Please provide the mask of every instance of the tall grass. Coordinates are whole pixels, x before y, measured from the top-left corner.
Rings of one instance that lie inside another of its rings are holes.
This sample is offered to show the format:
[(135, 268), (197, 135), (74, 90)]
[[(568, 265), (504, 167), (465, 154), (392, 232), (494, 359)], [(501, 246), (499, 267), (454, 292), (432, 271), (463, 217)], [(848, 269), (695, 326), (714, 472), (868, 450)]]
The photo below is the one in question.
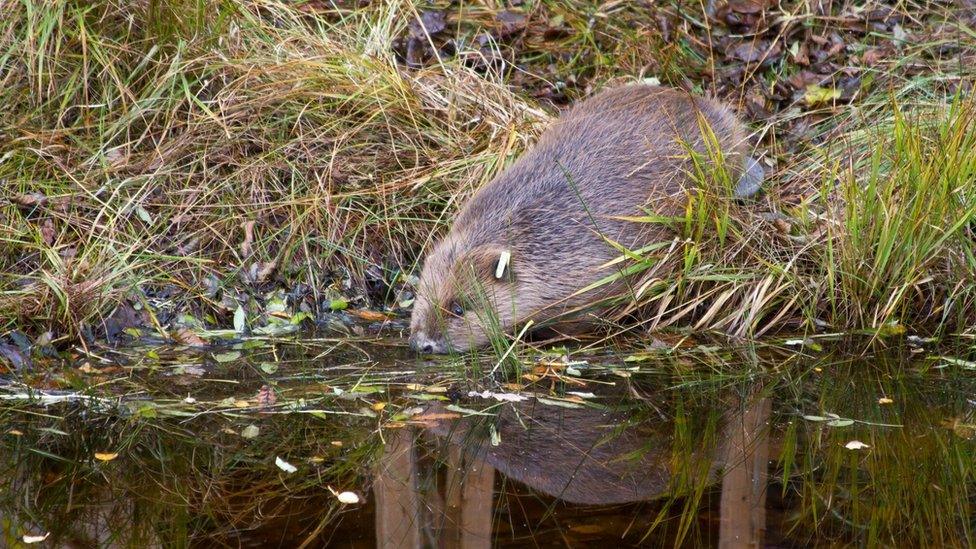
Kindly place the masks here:
[(382, 9), (329, 22), (273, 2), (229, 1), (205, 6), (192, 2), (4, 2), (0, 34), (0, 107), (6, 139), (0, 141), (0, 179), (5, 181), (0, 217), (0, 325), (79, 331), (137, 289), (177, 288), (170, 300), (226, 315), (218, 297), (202, 288), (209, 277), (233, 295), (281, 282), (305, 282), (320, 292), (338, 275), (356, 278), (369, 266), (411, 268), (411, 261), (465, 193), (491, 177), (525, 142), (542, 115), (516, 98), (498, 81), (457, 64), (408, 73), (398, 66), (388, 45), (410, 18), (412, 6), (391, 3)]
[(863, 163), (854, 165), (842, 181), (843, 205), (843, 225), (833, 225), (836, 248), (831, 250), (836, 268), (830, 270), (830, 285), (837, 290), (830, 298), (836, 313), (854, 324), (876, 326), (893, 321), (959, 324), (976, 311), (972, 286), (976, 272), (976, 234), (972, 231), (976, 214), (976, 131), (973, 102), (957, 98), (945, 111), (906, 113), (902, 105), (892, 105), (890, 123), (879, 126), (874, 133), (874, 143)]
[[(313, 306), (338, 290), (360, 294), (367, 271), (390, 281), (412, 270), (470, 191), (488, 181), (528, 144), (548, 119), (532, 99), (507, 87), (527, 71), (466, 63), (484, 52), (461, 40), (459, 55), (411, 70), (396, 60), (394, 44), (423, 6), (408, 0), (314, 14), (300, 6), (261, 0), (96, 2), (0, 0), (0, 325), (0, 329), (86, 335), (122, 302), (143, 304), (160, 327), (185, 310), (228, 326), (236, 308), (277, 288), (309, 287)], [(689, 326), (753, 337), (778, 329), (879, 327), (894, 321), (947, 329), (971, 327), (975, 318), (973, 236), (973, 106), (964, 94), (975, 41), (968, 33), (945, 30), (866, 71), (860, 104), (812, 112), (796, 107), (769, 118), (762, 130), (781, 163), (766, 185), (769, 195), (755, 204), (735, 204), (729, 198), (730, 175), (713, 172), (715, 147), (693, 159), (687, 209), (681, 220), (660, 220), (651, 212), (644, 222), (670, 225), (680, 237), (642, 250), (622, 250), (617, 271), (633, 280), (622, 313), (643, 310), (641, 327)], [(518, 59), (589, 77), (595, 87), (652, 73), (663, 81), (703, 91), (716, 88), (695, 76), (713, 63), (683, 29), (670, 44), (646, 35), (651, 13), (613, 4), (545, 1), (534, 5), (550, 26), (527, 28)], [(800, 115), (814, 120), (813, 138), (785, 152), (777, 140)], [(467, 24), (493, 21), (498, 6), (467, 5), (457, 11)], [(775, 67), (757, 76), (774, 84), (789, 74)], [(932, 10), (932, 25), (960, 24)], [(943, 46), (959, 51), (956, 59), (940, 58)], [(682, 21), (693, 21), (693, 11), (678, 11)], [(565, 39), (542, 40), (548, 29)], [(569, 82), (551, 82), (555, 89), (569, 90)]]

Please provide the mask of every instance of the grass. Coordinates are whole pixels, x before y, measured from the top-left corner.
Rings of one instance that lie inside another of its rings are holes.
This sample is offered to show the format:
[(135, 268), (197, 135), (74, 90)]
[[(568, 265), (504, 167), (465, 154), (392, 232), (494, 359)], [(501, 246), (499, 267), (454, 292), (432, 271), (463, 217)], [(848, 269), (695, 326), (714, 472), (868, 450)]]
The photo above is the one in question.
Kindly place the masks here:
[[(497, 7), (473, 3), (445, 11), (456, 54), (436, 56), (422, 68), (407, 68), (400, 57), (410, 22), (423, 8), (410, 1), (376, 4), (360, 10), (249, 0), (229, 0), (205, 6), (194, 2), (40, 2), (3, 0), (0, 42), (0, 333), (18, 330), (35, 335), (50, 331), (62, 342), (102, 335), (114, 310), (134, 306), (144, 312), (143, 321), (169, 337), (185, 312), (213, 327), (230, 327), (238, 307), (256, 316), (275, 291), (285, 291), (291, 311), (324, 312), (342, 294), (356, 306), (400, 310), (395, 296), (469, 193), (489, 180), (528, 145), (549, 119), (544, 102), (565, 103), (611, 84), (643, 77), (725, 97), (753, 122), (772, 168), (765, 198), (743, 207), (730, 202), (720, 177), (698, 162), (694, 178), (705, 191), (691, 194), (678, 241), (624, 254), (619, 271), (637, 275), (627, 312), (643, 307), (642, 328), (681, 326), (754, 337), (777, 330), (878, 329), (896, 322), (920, 331), (972, 331), (976, 305), (972, 290), (975, 141), (970, 91), (976, 34), (950, 7), (905, 4), (900, 24), (918, 40), (902, 41), (882, 30), (864, 31), (842, 54), (862, 57), (873, 49), (889, 52), (875, 62), (856, 65), (860, 84), (850, 103), (798, 95), (762, 116), (752, 111), (756, 90), (772, 90), (808, 69), (792, 53), (729, 78), (742, 64), (722, 57), (723, 44), (738, 39), (703, 16), (700, 5), (672, 1), (652, 11), (621, 3), (536, 0), (515, 11), (527, 17), (514, 38), (500, 34)], [(846, 17), (852, 6), (833, 5), (834, 15), (811, 13), (799, 2), (773, 35), (789, 48), (797, 30), (826, 37), (834, 17)], [(839, 70), (824, 76), (837, 86), (846, 73)], [(493, 36), (483, 47), (476, 39), (482, 31)], [(510, 347), (499, 339), (496, 354)]]
[(226, 316), (215, 296), (201, 295), (201, 283), (209, 277), (236, 298), (283, 280), (303, 280), (321, 295), (341, 272), (360, 281), (368, 266), (409, 266), (414, 253), (461, 195), (491, 177), (511, 151), (518, 151), (540, 115), (522, 104), (499, 83), (460, 67), (411, 73), (400, 70), (384, 43), (406, 19), (395, 6), (373, 20), (307, 21), (298, 12), (273, 3), (227, 3), (187, 22), (177, 8), (155, 12), (148, 8), (162, 4), (44, 2), (6, 5), (0, 71), (6, 125), (0, 177), (5, 179), (0, 309), (5, 327), (27, 326), (79, 334), (135, 291), (152, 298), (152, 287), (175, 286), (182, 304)]

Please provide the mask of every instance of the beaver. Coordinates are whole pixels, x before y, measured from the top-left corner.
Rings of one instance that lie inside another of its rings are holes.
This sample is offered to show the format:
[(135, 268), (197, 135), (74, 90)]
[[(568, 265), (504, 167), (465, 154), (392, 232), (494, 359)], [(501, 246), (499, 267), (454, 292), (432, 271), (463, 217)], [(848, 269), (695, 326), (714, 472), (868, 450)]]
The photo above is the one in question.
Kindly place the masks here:
[(621, 219), (628, 216), (683, 216), (689, 188), (693, 188), (691, 150), (708, 159), (721, 158), (731, 181), (739, 181), (733, 195), (739, 198), (756, 192), (763, 178), (762, 169), (749, 155), (746, 127), (719, 102), (673, 89), (645, 84), (632, 84), (605, 90), (579, 103), (547, 128), (534, 146), (488, 184), (477, 190), (462, 208), (450, 230), (427, 257), (418, 283), (410, 327), (410, 346), (423, 353), (459, 352), (487, 344), (495, 334), (510, 333), (517, 324), (549, 325), (562, 333), (578, 334), (594, 327), (602, 309), (586, 307), (627, 291), (627, 277), (618, 277), (594, 289), (590, 286), (618, 272), (622, 246), (631, 251), (675, 236), (666, 225)]

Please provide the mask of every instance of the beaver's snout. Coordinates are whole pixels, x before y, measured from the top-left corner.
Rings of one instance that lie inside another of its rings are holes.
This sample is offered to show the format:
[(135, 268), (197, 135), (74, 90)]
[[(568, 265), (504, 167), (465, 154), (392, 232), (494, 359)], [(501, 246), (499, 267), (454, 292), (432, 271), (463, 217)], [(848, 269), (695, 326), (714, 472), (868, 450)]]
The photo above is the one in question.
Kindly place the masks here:
[(412, 349), (420, 353), (429, 354), (443, 354), (448, 352), (448, 346), (442, 341), (436, 341), (430, 338), (424, 332), (416, 332), (409, 338), (409, 344)]

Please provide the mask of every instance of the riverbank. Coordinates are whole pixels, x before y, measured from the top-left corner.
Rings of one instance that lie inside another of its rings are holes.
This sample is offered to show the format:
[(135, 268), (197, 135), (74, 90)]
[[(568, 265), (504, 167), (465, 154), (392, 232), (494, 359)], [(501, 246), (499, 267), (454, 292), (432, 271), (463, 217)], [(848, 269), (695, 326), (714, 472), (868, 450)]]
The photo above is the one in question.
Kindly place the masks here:
[(698, 4), (632, 5), (539, 0), (507, 9), (404, 2), (358, 9), (317, 2), (286, 4), (233, 0), (202, 8), (177, 2), (130, 3), (100, 2), (3, 3), (7, 15), (0, 28), (0, 333), (56, 345), (109, 338), (159, 337), (193, 345), (234, 333), (286, 334), (311, 321), (344, 327), (343, 314), (380, 323), (410, 314), (410, 283), (423, 253), (446, 228), (465, 197), (523, 151), (560, 108), (603, 87), (639, 79), (720, 96), (752, 124), (769, 177), (764, 196), (743, 206), (706, 191), (694, 195), (674, 244), (662, 254), (640, 258), (647, 268), (670, 267), (643, 287), (640, 299), (656, 312), (641, 328), (689, 327), (755, 338), (771, 332), (857, 331), (972, 332), (976, 327), (976, 130), (971, 92), (976, 53), (976, 21), (971, 10), (938, 4), (913, 5), (909, 13), (881, 3), (816, 10), (800, 3), (732, 2), (706, 17)]

